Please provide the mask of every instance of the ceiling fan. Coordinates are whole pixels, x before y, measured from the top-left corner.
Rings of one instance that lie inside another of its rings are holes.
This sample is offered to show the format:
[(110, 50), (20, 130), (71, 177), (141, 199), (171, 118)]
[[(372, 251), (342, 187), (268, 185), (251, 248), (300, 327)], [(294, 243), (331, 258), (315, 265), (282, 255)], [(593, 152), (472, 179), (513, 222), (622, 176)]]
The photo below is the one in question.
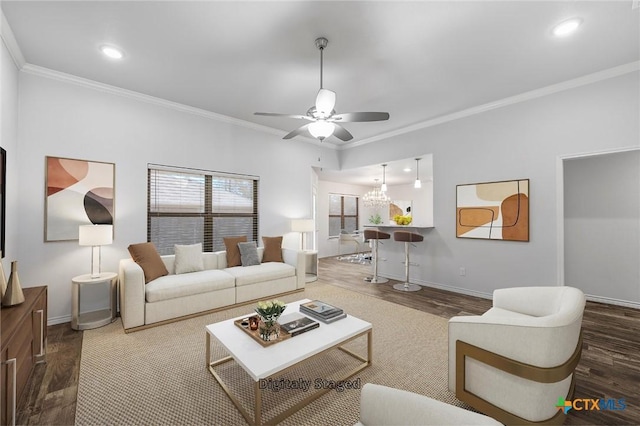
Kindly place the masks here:
[(283, 139), (290, 139), (307, 131), (313, 136), (321, 141), (332, 135), (344, 141), (350, 141), (353, 137), (350, 132), (340, 125), (340, 123), (351, 122), (360, 122), (381, 121), (389, 119), (389, 113), (385, 112), (356, 112), (337, 114), (334, 108), (336, 100), (336, 95), (333, 91), (323, 88), (323, 52), (329, 41), (323, 37), (315, 39), (315, 45), (320, 51), (320, 88), (316, 98), (315, 105), (309, 108), (305, 115), (297, 114), (289, 114), (258, 112), (254, 115), (284, 117), (302, 119), (310, 122), (296, 129), (285, 135)]

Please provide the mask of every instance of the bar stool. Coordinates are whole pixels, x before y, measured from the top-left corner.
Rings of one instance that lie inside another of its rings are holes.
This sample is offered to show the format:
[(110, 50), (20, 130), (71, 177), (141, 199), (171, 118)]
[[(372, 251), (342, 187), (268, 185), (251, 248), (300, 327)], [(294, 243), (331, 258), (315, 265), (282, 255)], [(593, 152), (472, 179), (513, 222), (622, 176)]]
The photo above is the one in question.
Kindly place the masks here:
[(377, 230), (366, 229), (364, 232), (364, 236), (365, 240), (369, 240), (373, 241), (373, 276), (370, 278), (366, 278), (364, 280), (375, 284), (379, 284), (388, 282), (388, 279), (382, 277), (378, 277), (377, 273), (378, 269), (378, 241), (381, 240), (390, 239), (390, 234)]
[(409, 267), (410, 263), (409, 254), (409, 245), (414, 242), (422, 242), (424, 238), (419, 234), (406, 231), (394, 231), (394, 240), (405, 243), (405, 283), (395, 284), (393, 287), (394, 289), (402, 291), (417, 291), (421, 289), (421, 286), (414, 284), (409, 284)]

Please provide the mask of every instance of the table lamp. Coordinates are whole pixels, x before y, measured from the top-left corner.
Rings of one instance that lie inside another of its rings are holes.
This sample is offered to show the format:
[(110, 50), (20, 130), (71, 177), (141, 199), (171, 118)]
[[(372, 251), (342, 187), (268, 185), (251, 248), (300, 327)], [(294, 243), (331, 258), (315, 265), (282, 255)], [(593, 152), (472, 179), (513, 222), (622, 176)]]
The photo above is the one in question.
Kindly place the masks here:
[(100, 275), (101, 252), (100, 251), (102, 245), (108, 245), (112, 243), (113, 227), (112, 225), (81, 225), (79, 228), (79, 246), (92, 246), (91, 267), (91, 278), (98, 278)]
[(293, 219), (292, 222), (291, 228), (293, 232), (299, 232), (301, 235), (301, 250), (304, 250), (306, 246), (305, 243), (305, 234), (308, 232), (313, 232), (315, 229), (315, 223), (313, 219)]

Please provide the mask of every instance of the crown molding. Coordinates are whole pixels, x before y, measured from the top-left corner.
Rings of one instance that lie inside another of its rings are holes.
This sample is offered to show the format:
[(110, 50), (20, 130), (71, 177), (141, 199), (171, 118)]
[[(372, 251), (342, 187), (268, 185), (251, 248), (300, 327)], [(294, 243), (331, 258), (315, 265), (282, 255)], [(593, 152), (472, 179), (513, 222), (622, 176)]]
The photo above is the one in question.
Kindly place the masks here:
[[(640, 60), (563, 82), (513, 96), (428, 120), (405, 127), (353, 142), (339, 145), (313, 138), (304, 138), (305, 142), (318, 146), (339, 151), (349, 149), (449, 122), (479, 114), (489, 111), (591, 84), (640, 70)], [(254, 123), (144, 94), (42, 67), (24, 62), (24, 58), (2, 13), (2, 37), (19, 69), (26, 73), (77, 85), (83, 87), (132, 99), (160, 106), (182, 112), (282, 137), (287, 132), (274, 128)]]
[(163, 107), (209, 119), (234, 125), (275, 135), (280, 137), (286, 134), (284, 131), (242, 120), (175, 102), (102, 83), (43, 67), (26, 63), (20, 71), (30, 74), (50, 79), (72, 84), (86, 88), (123, 97)]
[(637, 61), (619, 66), (560, 83), (523, 93), (485, 104), (442, 116), (399, 129), (350, 143), (339, 146), (338, 149), (343, 150), (348, 149), (408, 133), (479, 114), (489, 111), (523, 102), (594, 83), (613, 78), (640, 70), (640, 61)]
[[(175, 110), (181, 112), (198, 116), (212, 120), (250, 129), (270, 134), (281, 137), (289, 133), (282, 130), (250, 122), (179, 103), (148, 95), (138, 92), (102, 83), (32, 64), (27, 63), (22, 66), (21, 71), (30, 74), (80, 86), (86, 88), (127, 98)], [(315, 139), (305, 141), (309, 143), (331, 149), (338, 149), (335, 145), (323, 143)]]
[(26, 63), (25, 59), (17, 42), (14, 35), (12, 30), (4, 14), (0, 8), (0, 36), (4, 42), (15, 64), (20, 71)]

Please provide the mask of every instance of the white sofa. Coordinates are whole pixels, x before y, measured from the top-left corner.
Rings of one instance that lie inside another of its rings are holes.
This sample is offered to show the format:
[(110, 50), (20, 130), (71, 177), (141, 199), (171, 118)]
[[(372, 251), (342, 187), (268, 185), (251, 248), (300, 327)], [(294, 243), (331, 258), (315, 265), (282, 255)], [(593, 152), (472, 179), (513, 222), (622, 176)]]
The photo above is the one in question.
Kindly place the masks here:
[[(282, 249), (284, 263), (278, 262), (269, 262), (247, 267), (239, 266), (227, 268), (226, 251), (202, 253), (205, 270), (175, 275), (175, 255), (160, 256), (170, 274), (155, 279), (146, 284), (142, 268), (130, 258), (121, 260), (119, 265), (120, 311), (125, 332), (135, 328), (242, 303), (295, 291), (303, 291), (305, 284), (305, 259), (304, 252), (286, 249)], [(260, 247), (257, 252), (261, 261), (265, 248)]]
[(369, 383), (362, 387), (360, 405), (360, 421), (354, 426), (385, 425), (400, 425), (404, 426), (415, 425), (429, 426), (454, 425), (488, 425), (501, 426), (502, 424), (490, 417), (420, 395), (415, 393)]

